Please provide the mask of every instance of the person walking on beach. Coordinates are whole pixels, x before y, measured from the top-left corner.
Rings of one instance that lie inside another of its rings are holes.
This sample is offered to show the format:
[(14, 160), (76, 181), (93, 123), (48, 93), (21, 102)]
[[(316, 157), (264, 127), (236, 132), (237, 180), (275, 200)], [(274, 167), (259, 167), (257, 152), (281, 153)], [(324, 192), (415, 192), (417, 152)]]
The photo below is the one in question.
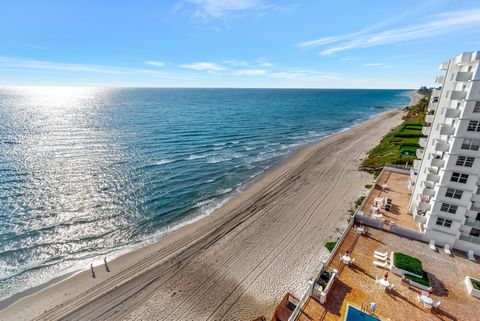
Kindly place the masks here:
[(91, 268), (92, 278), (94, 278), (94, 280), (96, 276), (95, 275), (94, 266), (93, 268), (93, 263), (91, 263)]
[(104, 260), (104, 262), (105, 268), (107, 272), (110, 272), (110, 270), (107, 263), (107, 258), (105, 255)]

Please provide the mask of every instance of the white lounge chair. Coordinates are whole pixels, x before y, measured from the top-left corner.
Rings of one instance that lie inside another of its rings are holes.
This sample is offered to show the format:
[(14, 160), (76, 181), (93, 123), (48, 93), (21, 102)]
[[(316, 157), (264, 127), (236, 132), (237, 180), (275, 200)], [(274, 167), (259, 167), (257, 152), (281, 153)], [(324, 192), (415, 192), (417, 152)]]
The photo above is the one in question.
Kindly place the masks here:
[(373, 261), (373, 264), (379, 267), (383, 268), (387, 266), (388, 262), (384, 261), (386, 262)]
[(451, 255), (450, 245), (449, 244), (445, 244), (444, 247), (444, 252), (449, 255)]
[(432, 306), (434, 309), (438, 309), (440, 307), (441, 303), (440, 301), (436, 301), (438, 302), (434, 302), (432, 305)]
[(392, 289), (393, 291), (394, 286), (393, 282), (392, 284), (391, 282), (387, 288), (387, 289), (391, 291)]
[(387, 259), (387, 257), (385, 256), (380, 256), (376, 254), (374, 254), (374, 258), (375, 258), (381, 261), (386, 261)]
[(349, 264), (353, 264), (355, 262), (355, 258), (352, 258)]
[(469, 250), (468, 253), (468, 259), (472, 261), (476, 261), (474, 252), (473, 250)]
[(436, 249), (435, 244), (435, 240), (430, 240), (429, 246), (430, 248), (431, 249), (435, 251)]
[(388, 251), (384, 252), (374, 251), (374, 255), (375, 254), (379, 256), (386, 257), (388, 256)]

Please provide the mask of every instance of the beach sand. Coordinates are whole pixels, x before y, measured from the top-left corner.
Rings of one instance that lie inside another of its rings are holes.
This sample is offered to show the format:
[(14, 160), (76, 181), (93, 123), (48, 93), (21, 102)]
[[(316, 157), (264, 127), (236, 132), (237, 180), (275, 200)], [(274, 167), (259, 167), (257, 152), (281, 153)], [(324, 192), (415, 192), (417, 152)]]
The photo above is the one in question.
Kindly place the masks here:
[(352, 129), (333, 135), (300, 150), (289, 159), (269, 172), (230, 201), (207, 217), (170, 233), (157, 242), (126, 254), (110, 262), (110, 274), (101, 266), (95, 267), (96, 279), (91, 278), (89, 269), (20, 300), (0, 312), (0, 320), (54, 320), (58, 319), (77, 320), (250, 320), (262, 315), (269, 319), (276, 305), (287, 290), (299, 298), (307, 286), (307, 280), (315, 273), (323, 255), (329, 255), (323, 243), (336, 239), (347, 223), (348, 211), (359, 196), (366, 191), (364, 185), (372, 182), (372, 175), (357, 170), (362, 158), (392, 128), (401, 123), (402, 111), (394, 110), (382, 114)]

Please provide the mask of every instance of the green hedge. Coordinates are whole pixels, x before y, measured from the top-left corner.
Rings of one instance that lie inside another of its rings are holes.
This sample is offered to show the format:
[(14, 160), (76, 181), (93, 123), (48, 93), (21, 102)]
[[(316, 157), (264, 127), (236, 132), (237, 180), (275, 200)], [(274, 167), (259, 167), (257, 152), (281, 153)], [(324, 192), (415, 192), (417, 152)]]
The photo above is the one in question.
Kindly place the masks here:
[(335, 241), (331, 242), (327, 242), (326, 241), (325, 246), (329, 251), (330, 253), (333, 250), (337, 242)]
[(415, 276), (407, 274), (405, 274), (405, 277), (419, 284), (423, 285), (427, 287), (430, 287), (430, 281), (427, 272), (423, 271), (423, 277), (421, 278), (419, 278)]
[(480, 290), (480, 281), (479, 281), (475, 279), (470, 278), (473, 288), (477, 290)]
[(422, 262), (418, 259), (402, 253), (395, 252), (394, 255), (394, 266), (400, 269), (402, 269), (411, 273), (419, 275), (423, 275), (424, 271), (423, 272)]

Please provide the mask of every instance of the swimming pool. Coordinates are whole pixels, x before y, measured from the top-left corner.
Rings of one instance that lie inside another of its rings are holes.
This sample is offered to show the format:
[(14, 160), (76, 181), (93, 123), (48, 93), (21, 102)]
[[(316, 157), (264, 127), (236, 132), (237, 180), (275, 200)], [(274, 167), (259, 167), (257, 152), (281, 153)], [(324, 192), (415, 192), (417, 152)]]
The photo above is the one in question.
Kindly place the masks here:
[(347, 305), (347, 312), (345, 317), (345, 321), (379, 321), (379, 319), (366, 313), (351, 305)]

